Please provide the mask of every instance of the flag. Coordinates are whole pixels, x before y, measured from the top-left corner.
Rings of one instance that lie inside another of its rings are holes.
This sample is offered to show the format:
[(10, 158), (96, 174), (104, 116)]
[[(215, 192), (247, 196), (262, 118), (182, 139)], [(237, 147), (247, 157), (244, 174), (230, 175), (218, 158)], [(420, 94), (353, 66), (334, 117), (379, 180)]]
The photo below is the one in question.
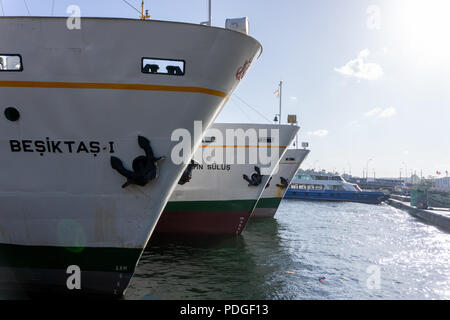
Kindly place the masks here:
[(278, 97), (280, 97), (280, 90), (279, 89), (275, 91), (274, 94)]
[(438, 175), (441, 175), (441, 172), (440, 171), (436, 171), (437, 176)]

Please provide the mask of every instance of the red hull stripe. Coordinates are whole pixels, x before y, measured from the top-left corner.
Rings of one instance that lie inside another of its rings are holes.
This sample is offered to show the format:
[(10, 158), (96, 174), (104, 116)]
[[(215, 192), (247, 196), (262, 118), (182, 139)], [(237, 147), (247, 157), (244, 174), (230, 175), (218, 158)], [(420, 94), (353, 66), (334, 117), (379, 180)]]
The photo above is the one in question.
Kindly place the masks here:
[(182, 234), (213, 235), (239, 235), (243, 230), (247, 223), (251, 213), (250, 211), (185, 211), (168, 211), (164, 211), (159, 220), (155, 230), (155, 234), (161, 233)]

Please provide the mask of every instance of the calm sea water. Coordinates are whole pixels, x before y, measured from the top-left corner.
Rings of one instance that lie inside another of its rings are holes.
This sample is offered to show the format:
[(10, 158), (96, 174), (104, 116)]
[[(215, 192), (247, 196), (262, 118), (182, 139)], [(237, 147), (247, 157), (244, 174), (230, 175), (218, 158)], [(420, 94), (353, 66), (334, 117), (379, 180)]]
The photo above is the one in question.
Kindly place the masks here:
[(432, 226), (420, 222), (406, 213), (386, 205), (368, 205), (352, 203), (334, 203), (285, 200), (281, 205), (275, 219), (256, 221), (251, 222), (241, 236), (222, 238), (151, 238), (150, 245), (142, 257), (126, 294), (126, 299), (450, 299), (450, 235)]

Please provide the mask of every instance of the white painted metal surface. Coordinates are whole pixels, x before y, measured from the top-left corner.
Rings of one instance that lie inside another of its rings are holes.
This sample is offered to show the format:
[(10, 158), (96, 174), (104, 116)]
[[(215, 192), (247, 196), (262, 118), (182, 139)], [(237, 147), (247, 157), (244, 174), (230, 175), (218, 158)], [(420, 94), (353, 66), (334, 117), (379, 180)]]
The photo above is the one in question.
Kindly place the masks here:
[[(281, 158), (293, 140), (299, 129), (297, 126), (286, 125), (242, 124), (218, 124), (214, 123), (206, 133), (204, 137), (214, 136), (215, 130), (219, 130), (224, 136), (227, 129), (242, 129), (245, 131), (249, 129), (266, 130), (270, 134), (271, 130), (278, 130), (279, 134), (279, 144), (263, 145), (234, 144), (226, 143), (226, 147), (223, 148), (224, 143), (219, 141), (212, 143), (203, 143), (201, 148), (196, 153), (194, 158), (201, 159), (201, 152), (207, 152), (213, 149), (223, 149), (224, 153), (229, 152), (236, 154), (239, 150), (244, 151), (248, 159), (248, 154), (253, 151), (274, 153), (276, 159), (272, 168), (261, 163), (261, 158), (257, 158), (257, 162), (241, 164), (231, 163), (227, 163), (216, 165), (210, 164), (206, 164), (193, 170), (191, 182), (184, 185), (178, 185), (168, 201), (221, 201), (244, 200), (257, 200), (261, 195), (270, 176), (275, 170)], [(269, 169), (263, 177), (263, 182), (257, 187), (249, 187), (247, 182), (242, 178), (243, 174), (250, 176), (254, 171), (255, 166)]]
[(285, 179), (290, 183), (294, 177), (303, 162), (308, 155), (311, 150), (301, 149), (288, 149), (280, 161), (279, 166), (278, 172), (273, 175), (269, 187), (265, 189), (260, 199), (267, 198), (283, 198), (284, 195), (287, 189), (280, 188), (276, 185), (281, 183), (281, 178)]
[[(172, 131), (177, 128), (185, 128), (192, 132), (194, 120), (201, 120), (206, 127), (212, 123), (240, 81), (236, 76), (237, 70), (260, 55), (261, 47), (257, 41), (242, 34), (222, 29), (181, 23), (100, 18), (82, 18), (81, 30), (68, 30), (64, 18), (28, 17), (24, 18), (2, 17), (0, 21), (0, 54), (21, 54), (23, 61), (23, 72), (0, 72), (0, 109), (14, 106), (20, 113), (20, 121), (12, 122), (0, 115), (0, 192), (0, 243), (33, 246), (144, 248), (163, 209), (185, 166), (172, 164), (169, 153), (176, 142), (170, 141)], [(129, 169), (135, 157), (145, 154), (136, 141), (139, 134), (148, 138), (156, 156), (167, 156), (161, 163), (159, 178), (142, 187), (132, 186), (122, 189), (125, 178), (111, 168), (110, 159), (112, 155), (121, 159)], [(154, 75), (141, 73), (141, 61), (143, 57), (185, 60), (186, 64), (185, 76)], [(61, 236), (61, 226), (69, 222), (78, 227), (69, 229)]]

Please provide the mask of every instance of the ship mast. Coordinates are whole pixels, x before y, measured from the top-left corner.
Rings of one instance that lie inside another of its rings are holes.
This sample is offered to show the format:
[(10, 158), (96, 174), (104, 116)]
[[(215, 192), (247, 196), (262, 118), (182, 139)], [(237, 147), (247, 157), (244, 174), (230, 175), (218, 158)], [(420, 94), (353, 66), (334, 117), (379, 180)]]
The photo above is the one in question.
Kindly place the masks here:
[(283, 81), (280, 81), (279, 85), (279, 89), (276, 91), (275, 92), (277, 96), (279, 99), (279, 113), (277, 114), (275, 114), (274, 122), (278, 122), (278, 124), (281, 124), (282, 120), (282, 89)]
[(145, 10), (145, 16), (144, 13), (144, 1), (142, 0), (141, 7), (141, 14), (140, 19), (142, 20), (146, 20), (150, 18), (150, 15), (148, 14), (148, 10)]
[(209, 20), (205, 22), (202, 22), (201, 25), (212, 26), (212, 0), (209, 0), (208, 3), (208, 14)]

